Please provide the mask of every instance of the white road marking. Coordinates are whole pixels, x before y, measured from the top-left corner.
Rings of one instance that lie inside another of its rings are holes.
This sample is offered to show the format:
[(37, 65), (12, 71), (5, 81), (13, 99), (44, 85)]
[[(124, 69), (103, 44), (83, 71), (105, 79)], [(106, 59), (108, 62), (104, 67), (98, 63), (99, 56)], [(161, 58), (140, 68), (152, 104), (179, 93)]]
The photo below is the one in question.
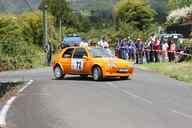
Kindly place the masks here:
[(0, 113), (0, 127), (4, 128), (6, 125), (6, 116), (8, 111), (11, 106), (11, 105), (16, 98), (16, 96), (12, 96), (14, 97), (11, 97), (3, 107)]
[[(11, 107), (12, 103), (14, 102), (17, 97), (18, 96), (12, 96), (6, 103), (2, 108), (0, 111), (0, 128), (2, 128), (6, 127), (6, 117), (10, 107)], [(25, 86), (18, 91), (18, 93), (22, 93), (24, 90), (25, 89), (34, 82), (32, 81), (34, 80), (30, 80)]]
[(149, 104), (152, 104), (153, 102), (147, 99), (137, 95), (128, 91), (124, 89), (122, 89), (110, 82), (107, 82), (108, 85), (114, 88), (119, 88), (122, 93), (123, 91), (123, 93), (136, 99), (138, 99), (145, 102)]
[(23, 92), (26, 88), (34, 82), (33, 80), (30, 80), (25, 86), (18, 91), (18, 93), (19, 93)]
[(145, 102), (149, 104), (153, 104), (151, 103), (153, 102), (147, 99), (132, 93), (127, 91), (128, 90), (121, 89), (122, 92), (136, 99), (138, 99)]
[(186, 114), (182, 112), (176, 110), (172, 110), (170, 111), (178, 115), (183, 116), (183, 117), (192, 119), (192, 115)]

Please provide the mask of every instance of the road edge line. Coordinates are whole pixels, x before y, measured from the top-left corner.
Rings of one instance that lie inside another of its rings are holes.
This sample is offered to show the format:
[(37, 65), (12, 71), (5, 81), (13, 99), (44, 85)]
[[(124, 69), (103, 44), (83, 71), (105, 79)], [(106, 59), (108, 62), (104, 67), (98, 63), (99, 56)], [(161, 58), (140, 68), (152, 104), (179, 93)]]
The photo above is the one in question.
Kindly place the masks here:
[[(14, 101), (16, 100), (17, 96), (12, 96), (6, 103), (2, 108), (0, 111), (0, 128), (5, 128), (6, 126), (6, 117), (9, 110)], [(29, 86), (35, 81), (33, 80), (31, 80), (27, 82), (24, 87), (19, 90), (18, 93), (19, 95), (21, 93)]]

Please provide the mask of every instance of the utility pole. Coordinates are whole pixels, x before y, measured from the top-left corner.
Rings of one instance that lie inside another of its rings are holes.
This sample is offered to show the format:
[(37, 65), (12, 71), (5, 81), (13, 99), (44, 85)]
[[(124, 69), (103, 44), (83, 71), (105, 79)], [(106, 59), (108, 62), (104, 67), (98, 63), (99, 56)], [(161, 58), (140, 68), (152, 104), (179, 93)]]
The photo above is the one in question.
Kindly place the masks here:
[(44, 5), (43, 10), (43, 22), (44, 28), (43, 26), (44, 30), (44, 47), (46, 48), (48, 44), (48, 17), (47, 19), (48, 15), (47, 17), (47, 11), (48, 5)]
[(51, 45), (48, 41), (48, 12), (47, 14), (48, 5), (45, 4), (43, 8), (43, 24), (44, 28), (43, 26), (44, 30), (44, 48), (46, 52), (47, 56), (46, 59), (47, 57), (46, 61), (46, 64), (49, 66), (51, 62), (52, 50)]
[(62, 42), (62, 18), (60, 18), (59, 23), (59, 41)]
[[(59, 22), (59, 40), (61, 44), (62, 41), (62, 22), (63, 16), (60, 15)], [(62, 5), (61, 0), (59, 0), (59, 4), (60, 6), (59, 5), (60, 9), (61, 11), (61, 3)]]

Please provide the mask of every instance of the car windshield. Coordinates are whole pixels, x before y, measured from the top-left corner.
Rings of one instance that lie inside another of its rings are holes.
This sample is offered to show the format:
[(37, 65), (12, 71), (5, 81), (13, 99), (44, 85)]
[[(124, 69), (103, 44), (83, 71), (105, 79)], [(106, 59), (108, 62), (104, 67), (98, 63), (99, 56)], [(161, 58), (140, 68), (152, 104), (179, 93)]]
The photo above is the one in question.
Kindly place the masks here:
[(92, 56), (92, 57), (97, 58), (107, 58), (105, 57), (109, 58), (107, 57), (113, 57), (113, 56), (108, 50), (101, 48), (92, 48), (90, 51), (90, 52)]

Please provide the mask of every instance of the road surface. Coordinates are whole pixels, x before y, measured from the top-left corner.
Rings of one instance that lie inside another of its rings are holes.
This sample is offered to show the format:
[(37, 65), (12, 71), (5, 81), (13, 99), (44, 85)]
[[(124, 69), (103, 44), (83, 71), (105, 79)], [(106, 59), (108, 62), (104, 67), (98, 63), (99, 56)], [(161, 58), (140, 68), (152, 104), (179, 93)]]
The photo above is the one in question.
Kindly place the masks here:
[(141, 71), (137, 69), (136, 75), (130, 80), (120, 81), (122, 80), (107, 80), (100, 82), (95, 82), (90, 79), (92, 78), (85, 79), (81, 79), (78, 77), (69, 76), (64, 80), (52, 80), (50, 68), (46, 68), (40, 69), (22, 71), (12, 72), (6, 72), (0, 73), (0, 81), (13, 80), (35, 80), (33, 84), (26, 89), (16, 100), (11, 107), (6, 118), (8, 127), (11, 128), (192, 128), (192, 86), (183, 83), (152, 72)]

